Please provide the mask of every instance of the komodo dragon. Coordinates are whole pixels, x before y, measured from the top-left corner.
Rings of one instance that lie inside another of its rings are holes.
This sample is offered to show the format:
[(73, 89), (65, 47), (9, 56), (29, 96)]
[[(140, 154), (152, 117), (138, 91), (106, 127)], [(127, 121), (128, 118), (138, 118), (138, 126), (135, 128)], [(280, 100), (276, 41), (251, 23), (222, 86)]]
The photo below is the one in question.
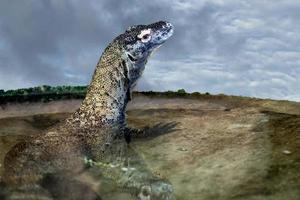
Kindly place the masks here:
[[(6, 185), (10, 186), (10, 195), (6, 199), (94, 199), (96, 197), (89, 193), (87, 188), (83, 193), (86, 195), (82, 198), (83, 194), (78, 191), (73, 191), (61, 196), (56, 196), (41, 186), (45, 177), (50, 174), (58, 173), (66, 175), (79, 173), (84, 169), (83, 158), (86, 157), (105, 162), (111, 162), (116, 159), (120, 159), (126, 150), (125, 134), (128, 141), (128, 134), (129, 130), (126, 126), (125, 119), (125, 112), (126, 106), (131, 97), (131, 92), (137, 81), (141, 76), (149, 57), (153, 51), (164, 43), (173, 33), (173, 26), (169, 23), (164, 21), (160, 21), (149, 25), (139, 25), (130, 27), (122, 34), (117, 37), (107, 46), (98, 62), (86, 95), (79, 109), (63, 122), (57, 126), (49, 129), (46, 133), (17, 144), (7, 154), (4, 161), (4, 181)], [(64, 185), (62, 187), (68, 187)]]

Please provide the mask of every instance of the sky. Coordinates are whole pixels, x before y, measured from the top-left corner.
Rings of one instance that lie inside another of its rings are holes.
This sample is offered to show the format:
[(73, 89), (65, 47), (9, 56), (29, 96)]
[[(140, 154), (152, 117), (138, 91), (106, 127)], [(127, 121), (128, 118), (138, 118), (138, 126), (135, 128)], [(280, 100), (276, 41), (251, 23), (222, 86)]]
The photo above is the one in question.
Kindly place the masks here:
[(128, 1), (113, 0), (0, 0), (0, 89), (10, 89), (23, 88), (41, 85), (88, 85), (100, 55), (109, 42), (124, 31), (129, 26), (139, 24), (147, 24), (162, 20), (170, 21), (174, 26), (174, 34), (149, 60), (144, 73), (137, 86), (136, 90), (142, 91), (153, 90), (159, 91), (174, 90), (182, 88), (189, 92), (208, 92), (214, 94), (225, 94), (277, 99), (300, 101), (300, 0), (188, 0), (132, 0)]

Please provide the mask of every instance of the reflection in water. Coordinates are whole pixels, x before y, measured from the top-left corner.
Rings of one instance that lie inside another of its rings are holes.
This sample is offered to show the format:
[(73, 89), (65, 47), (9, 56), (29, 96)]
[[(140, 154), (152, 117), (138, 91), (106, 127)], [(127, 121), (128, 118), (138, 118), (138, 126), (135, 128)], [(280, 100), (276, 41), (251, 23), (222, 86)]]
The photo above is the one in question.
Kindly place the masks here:
[[(93, 135), (77, 134), (83, 131), (76, 130), (76, 134), (71, 130), (62, 125), (52, 129), (45, 135), (28, 138), (14, 146), (8, 153), (5, 158), (4, 164), (5, 170), (4, 175), (5, 189), (1, 195), (8, 199), (114, 199), (153, 199), (170, 199), (173, 189), (170, 183), (166, 180), (152, 174), (142, 159), (125, 141), (123, 135), (118, 132), (119, 127), (107, 127), (106, 129), (89, 131)], [(168, 123), (164, 124), (158, 124), (152, 127), (146, 127), (142, 133), (146, 136), (153, 137), (171, 132), (175, 130), (176, 123)], [(132, 136), (140, 137), (136, 131)]]
[[(93, 158), (93, 151), (85, 151), (87, 156), (86, 161), (90, 159), (91, 164), (84, 164), (84, 154), (78, 156), (81, 168), (75, 173), (71, 173), (73, 169), (64, 170), (44, 171), (42, 180), (36, 185), (28, 185), (23, 188), (13, 188), (8, 183), (5, 192), (4, 187), (0, 180), (0, 200), (4, 199), (4, 194), (9, 194), (8, 188), (16, 195), (44, 194), (44, 198), (52, 199), (56, 198), (67, 199), (73, 197), (89, 199), (97, 198), (104, 200), (131, 200), (138, 199), (141, 193), (145, 196), (150, 190), (149, 184), (146, 184), (139, 188), (141, 184), (133, 185), (134, 181), (141, 183), (172, 184), (173, 190), (171, 199), (190, 200), (219, 200), (239, 199), (243, 200), (262, 199), (283, 200), (281, 199), (298, 200), (300, 193), (300, 163), (299, 150), (300, 116), (273, 112), (256, 112), (251, 108), (236, 109), (229, 112), (221, 109), (217, 111), (190, 110), (174, 109), (165, 110), (157, 109), (151, 111), (144, 109), (131, 111), (127, 123), (135, 127), (143, 127), (149, 124), (155, 124), (165, 120), (180, 122), (180, 129), (173, 133), (147, 140), (133, 140), (122, 156), (114, 155), (121, 158), (112, 161), (108, 158), (98, 159)], [(0, 119), (0, 179), (3, 173), (3, 158), (9, 149), (26, 136), (41, 134), (41, 129), (33, 129), (30, 124), (33, 123), (32, 116), (28, 116), (24, 122), (25, 117), (19, 118)], [(166, 124), (160, 125), (158, 124), (147, 129), (150, 136), (157, 133), (153, 127), (161, 127), (162, 134), (173, 131), (171, 123), (169, 131)], [(51, 114), (49, 119), (45, 118), (44, 122), (66, 117), (55, 116)], [(187, 101), (183, 101), (182, 107), (189, 105)], [(68, 143), (63, 140), (61, 146), (67, 146)], [(71, 161), (76, 160), (74, 156), (69, 156)], [(291, 151), (286, 155), (285, 150)], [(122, 139), (119, 144), (124, 144)], [(52, 136), (52, 141), (56, 137)]]

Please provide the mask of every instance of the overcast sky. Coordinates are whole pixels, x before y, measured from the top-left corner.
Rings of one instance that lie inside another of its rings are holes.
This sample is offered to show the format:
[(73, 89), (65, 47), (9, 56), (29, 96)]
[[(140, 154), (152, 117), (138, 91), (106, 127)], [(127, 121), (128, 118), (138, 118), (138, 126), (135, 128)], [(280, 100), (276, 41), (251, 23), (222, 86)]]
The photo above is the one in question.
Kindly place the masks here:
[(175, 90), (183, 88), (190, 92), (196, 91), (216, 94), (220, 93), (268, 98), (295, 100), (300, 101), (300, 0), (192, 0), (188, 1), (178, 0), (136, 0), (130, 1), (107, 0), (0, 0), (0, 89), (22, 88), (46, 84), (51, 85), (83, 85), (88, 84), (97, 62), (102, 51), (111, 40), (125, 30), (128, 26), (136, 24), (146, 24), (161, 20), (168, 20), (175, 26), (174, 36), (168, 41), (150, 58), (143, 76), (138, 85), (138, 90)]

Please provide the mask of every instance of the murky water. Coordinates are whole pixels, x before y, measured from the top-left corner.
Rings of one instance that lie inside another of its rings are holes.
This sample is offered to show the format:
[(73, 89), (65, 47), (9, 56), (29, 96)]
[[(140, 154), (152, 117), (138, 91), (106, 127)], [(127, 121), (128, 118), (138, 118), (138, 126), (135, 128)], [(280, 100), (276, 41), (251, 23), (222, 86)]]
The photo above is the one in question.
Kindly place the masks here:
[[(268, 112), (263, 113), (253, 108), (241, 108), (226, 110), (221, 106), (212, 109), (203, 109), (199, 107), (191, 107), (182, 109), (166, 108), (129, 109), (128, 114), (128, 121), (131, 126), (141, 128), (147, 126), (149, 130), (155, 133), (155, 137), (145, 139), (141, 138), (135, 140), (130, 144), (126, 157), (122, 162), (108, 163), (96, 162), (85, 160), (88, 166), (86, 171), (73, 178), (71, 182), (62, 178), (56, 179), (49, 177), (44, 184), (54, 193), (59, 193), (58, 187), (66, 191), (79, 191), (84, 189), (86, 196), (91, 191), (96, 193), (102, 200), (133, 199), (149, 199), (148, 192), (162, 194), (161, 190), (165, 190), (166, 196), (157, 196), (150, 199), (166, 199), (170, 195), (171, 199), (185, 200), (218, 199), (300, 199), (300, 117), (296, 115), (283, 114)], [(40, 115), (23, 117), (0, 119), (0, 177), (4, 176), (3, 163), (4, 157), (11, 147), (25, 138), (29, 135), (43, 134), (43, 130), (54, 125), (65, 118), (69, 114), (61, 113), (62, 114)], [(5, 191), (5, 187), (1, 187), (0, 195)], [(74, 192), (75, 196), (83, 193)]]

